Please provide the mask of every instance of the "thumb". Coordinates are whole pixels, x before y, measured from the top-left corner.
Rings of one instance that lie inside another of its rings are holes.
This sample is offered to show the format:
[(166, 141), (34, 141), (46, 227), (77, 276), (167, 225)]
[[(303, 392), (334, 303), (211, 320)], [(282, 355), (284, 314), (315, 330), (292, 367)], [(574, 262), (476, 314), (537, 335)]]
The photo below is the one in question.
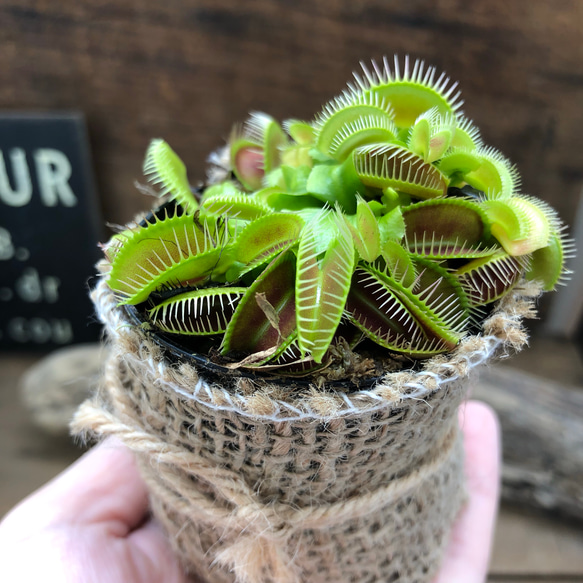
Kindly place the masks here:
[(205, 583), (200, 579), (188, 578), (184, 571), (180, 566), (170, 547), (167, 537), (158, 523), (150, 518), (144, 525), (130, 533), (127, 539), (132, 555), (130, 559), (135, 567), (136, 571), (140, 576), (139, 581), (146, 583), (184, 583)]

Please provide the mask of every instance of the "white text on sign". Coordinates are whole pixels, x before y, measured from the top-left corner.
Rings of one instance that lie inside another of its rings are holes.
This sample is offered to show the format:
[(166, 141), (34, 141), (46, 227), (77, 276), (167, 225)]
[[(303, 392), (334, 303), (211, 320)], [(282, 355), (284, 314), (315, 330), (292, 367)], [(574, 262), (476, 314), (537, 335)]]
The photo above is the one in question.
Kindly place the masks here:
[[(69, 185), (72, 169), (70, 161), (64, 153), (58, 150), (50, 148), (41, 148), (33, 152), (34, 165), (38, 182), (38, 189), (41, 201), (44, 206), (51, 207), (59, 205), (73, 208), (77, 203), (77, 198)], [(8, 151), (7, 156), (0, 149), (0, 202), (12, 207), (21, 207), (26, 205), (31, 201), (34, 190), (31, 170), (24, 150), (20, 148), (13, 148)], [(10, 180), (7, 163), (10, 165), (12, 180)]]

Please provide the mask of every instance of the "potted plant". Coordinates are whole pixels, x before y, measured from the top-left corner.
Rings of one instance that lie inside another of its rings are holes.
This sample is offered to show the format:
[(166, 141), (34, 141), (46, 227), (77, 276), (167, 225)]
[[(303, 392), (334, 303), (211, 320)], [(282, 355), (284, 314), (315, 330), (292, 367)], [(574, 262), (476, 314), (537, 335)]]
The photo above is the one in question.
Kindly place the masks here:
[(518, 171), (500, 152), (483, 144), (478, 128), (460, 112), (459, 93), (443, 74), (436, 80), (433, 67), (373, 63), (311, 121), (287, 120), (281, 125), (267, 114), (255, 113), (231, 134), (227, 147), (212, 156), (208, 182), (193, 190), (182, 162), (162, 139), (151, 142), (143, 168), (162, 200), (150, 213), (125, 227), (104, 246), (102, 278), (92, 295), (110, 338), (111, 355), (101, 393), (78, 412), (74, 428), (100, 435), (116, 433), (135, 450), (151, 491), (153, 508), (186, 566), (213, 581), (430, 581), (437, 568), (449, 528), (463, 500), (463, 475), (456, 413), (474, 366), (509, 348), (519, 349), (527, 340), (520, 320), (533, 314), (533, 298), (561, 282), (571, 244), (556, 213), (543, 201), (521, 194)]

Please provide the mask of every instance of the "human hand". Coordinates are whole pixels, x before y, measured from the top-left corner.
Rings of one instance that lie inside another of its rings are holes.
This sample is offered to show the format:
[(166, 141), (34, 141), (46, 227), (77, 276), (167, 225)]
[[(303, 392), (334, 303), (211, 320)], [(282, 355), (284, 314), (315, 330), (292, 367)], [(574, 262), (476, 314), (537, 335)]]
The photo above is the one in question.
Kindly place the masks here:
[(0, 581), (15, 583), (30, 583), (40, 581), (44, 583), (186, 583), (187, 580), (172, 553), (164, 535), (148, 517), (148, 499), (146, 489), (140, 477), (131, 452), (119, 442), (109, 439), (90, 451), (63, 473), (23, 501), (9, 513), (0, 525)]
[(434, 583), (484, 583), (486, 580), (499, 497), (500, 465), (500, 448), (499, 425), (495, 414), (489, 406), (477, 401), (470, 401), (460, 409), (459, 420), (464, 436), (466, 482), (469, 499), (458, 517), (451, 534), (448, 548), (440, 571)]
[[(15, 583), (30, 583), (41, 579), (46, 583), (186, 583), (186, 578), (172, 555), (165, 537), (148, 517), (147, 491), (140, 478), (131, 453), (119, 442), (108, 440), (92, 450), (57, 478), (20, 503), (0, 525), (0, 548), (4, 556), (0, 562), (0, 580)], [(465, 435), (466, 466), (469, 500), (455, 524), (447, 554), (435, 583), (484, 583), (486, 575), (498, 498), (499, 452), (498, 426), (493, 412), (482, 403), (470, 402), (460, 412), (460, 423)]]

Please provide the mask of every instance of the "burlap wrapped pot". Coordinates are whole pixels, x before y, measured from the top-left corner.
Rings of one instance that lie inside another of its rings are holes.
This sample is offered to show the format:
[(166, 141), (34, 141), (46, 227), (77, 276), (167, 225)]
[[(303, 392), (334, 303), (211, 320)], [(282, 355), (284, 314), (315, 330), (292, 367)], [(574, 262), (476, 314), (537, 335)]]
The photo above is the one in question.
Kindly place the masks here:
[(477, 366), (497, 355), (521, 348), (527, 340), (520, 321), (532, 314), (536, 287), (519, 287), (499, 304), (483, 326), (483, 334), (466, 338), (452, 354), (429, 359), (420, 372), (388, 373), (370, 389), (348, 391), (330, 387), (290, 391), (287, 385), (268, 379), (260, 381), (233, 375), (220, 384), (188, 362), (172, 364), (150, 334), (130, 323), (103, 280), (93, 292), (93, 299), (110, 341), (110, 355), (100, 393), (80, 407), (73, 424), (74, 432), (98, 436), (116, 435), (134, 451), (150, 492), (153, 511), (166, 530), (176, 552), (187, 569), (210, 583), (315, 583), (430, 582), (437, 571), (452, 524), (464, 500), (462, 443), (456, 415)]

